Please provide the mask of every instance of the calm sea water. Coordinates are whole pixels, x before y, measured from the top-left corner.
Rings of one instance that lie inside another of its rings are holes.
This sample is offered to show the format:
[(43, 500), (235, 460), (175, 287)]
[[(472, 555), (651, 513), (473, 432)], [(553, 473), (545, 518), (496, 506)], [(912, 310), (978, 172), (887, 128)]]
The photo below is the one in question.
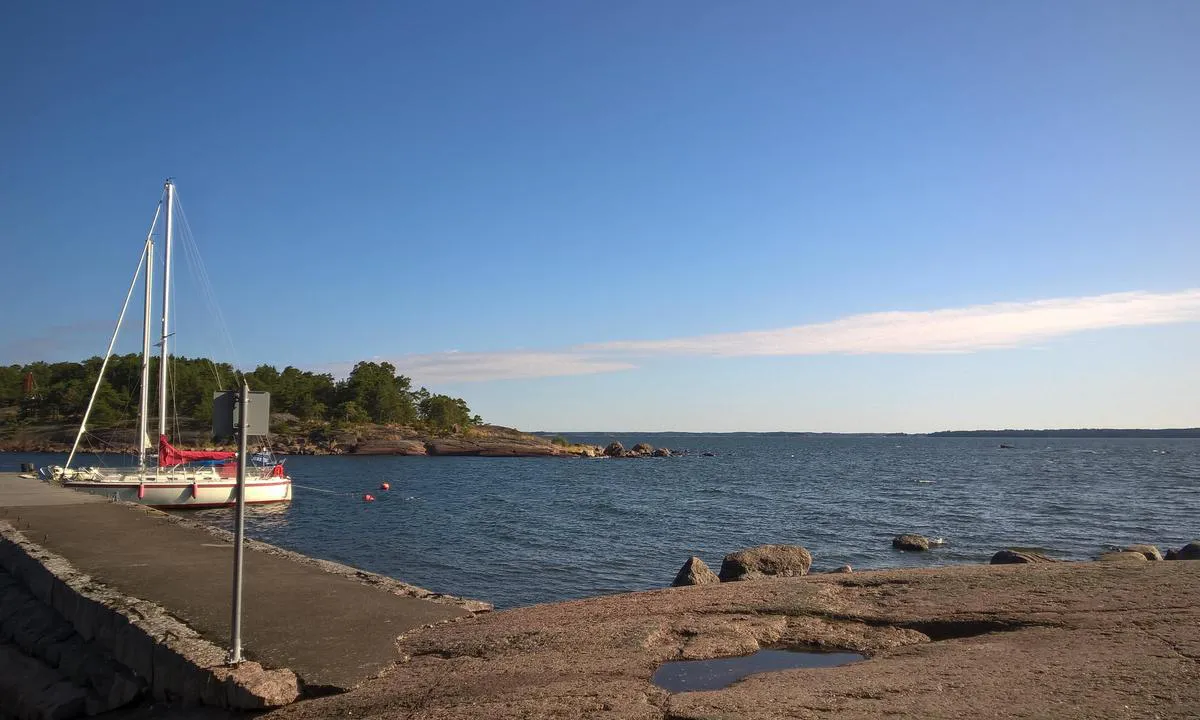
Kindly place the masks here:
[[(253, 537), (297, 551), (386, 574), (433, 590), (483, 599), (507, 607), (668, 585), (687, 556), (698, 555), (716, 570), (724, 553), (761, 543), (797, 543), (814, 553), (814, 571), (850, 564), (857, 569), (984, 562), (1002, 546), (1033, 546), (1065, 559), (1087, 559), (1110, 545), (1146, 542), (1175, 547), (1200, 536), (1200, 440), (758, 436), (741, 435), (613, 436), (590, 437), (597, 444), (619, 439), (628, 446), (641, 439), (695, 453), (685, 457), (628, 460), (356, 457), (293, 457), (286, 464), (297, 486), (289, 507), (249, 509), (247, 528)], [(927, 553), (901, 553), (890, 548), (890, 538), (904, 531), (946, 538), (947, 546)], [(15, 470), (18, 462), (61, 463), (61, 456), (0, 454), (0, 469)], [(231, 510), (189, 512), (189, 516), (230, 528)], [(379, 498), (372, 504), (360, 500), (366, 490)], [(376, 490), (386, 480), (391, 491)]]

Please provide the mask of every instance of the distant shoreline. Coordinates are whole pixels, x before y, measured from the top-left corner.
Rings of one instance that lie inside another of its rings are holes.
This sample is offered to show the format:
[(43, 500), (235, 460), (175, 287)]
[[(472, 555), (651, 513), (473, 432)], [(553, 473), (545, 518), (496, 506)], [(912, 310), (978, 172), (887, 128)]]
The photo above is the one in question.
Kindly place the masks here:
[(967, 430), (941, 431), (927, 434), (932, 437), (1040, 437), (1063, 438), (1170, 438), (1177, 439), (1200, 438), (1200, 428), (1180, 428), (1178, 429), (1057, 429), (1035, 430)]
[(1093, 429), (1050, 429), (950, 430), (927, 433), (818, 432), (802, 431), (769, 431), (761, 432), (743, 431), (721, 432), (664, 431), (644, 432), (635, 431), (567, 432), (536, 431), (530, 434), (541, 436), (590, 437), (628, 436), (632, 435), (653, 437), (686, 435), (703, 436), (717, 435), (734, 437), (741, 436), (856, 437), (1007, 437), (1090, 438), (1146, 438), (1183, 439), (1200, 438), (1200, 428), (1144, 429), (1115, 429), (1097, 428)]

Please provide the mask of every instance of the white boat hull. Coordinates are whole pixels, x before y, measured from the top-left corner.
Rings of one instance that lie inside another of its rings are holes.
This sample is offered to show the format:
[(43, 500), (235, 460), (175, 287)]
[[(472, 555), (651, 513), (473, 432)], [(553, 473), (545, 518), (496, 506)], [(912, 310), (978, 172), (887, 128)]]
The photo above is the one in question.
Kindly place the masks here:
[[(223, 476), (210, 469), (179, 469), (156, 474), (152, 471), (126, 473), (87, 469), (62, 471), (50, 473), (63, 487), (111, 498), (163, 509), (207, 508), (232, 506), (236, 504), (236, 478)], [(246, 504), (286, 502), (292, 500), (292, 484), (289, 476), (257, 475), (246, 479)]]

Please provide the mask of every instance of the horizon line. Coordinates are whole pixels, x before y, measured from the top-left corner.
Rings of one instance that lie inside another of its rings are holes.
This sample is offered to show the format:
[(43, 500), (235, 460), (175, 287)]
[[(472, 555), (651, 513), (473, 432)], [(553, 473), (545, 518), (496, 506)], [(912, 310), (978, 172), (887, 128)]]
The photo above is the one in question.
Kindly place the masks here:
[(528, 434), (539, 435), (551, 435), (555, 434), (572, 435), (686, 434), (700, 435), (767, 434), (830, 435), (900, 435), (925, 436), (943, 433), (996, 433), (1103, 432), (1142, 432), (1153, 433), (1176, 432), (1193, 432), (1200, 433), (1200, 426), (1191, 427), (1131, 428), (1105, 427), (1033, 428), (948, 429), (928, 431), (832, 431), (797, 430), (706, 430), (698, 431), (676, 430), (623, 430), (617, 431), (539, 430), (523, 431)]

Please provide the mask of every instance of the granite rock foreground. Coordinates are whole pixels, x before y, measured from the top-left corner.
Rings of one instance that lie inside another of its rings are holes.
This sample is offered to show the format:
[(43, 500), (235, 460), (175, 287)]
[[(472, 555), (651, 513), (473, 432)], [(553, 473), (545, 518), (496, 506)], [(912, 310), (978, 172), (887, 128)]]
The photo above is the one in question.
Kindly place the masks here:
[[(399, 648), (406, 661), (348, 694), (300, 702), (269, 714), (273, 720), (338, 717), (373, 718), (513, 718), (517, 717), (691, 719), (709, 718), (1042, 717), (1184, 718), (1200, 716), (1200, 562), (1144, 563), (1058, 563), (871, 572), (762, 580), (678, 588), (538, 606), (484, 615), (447, 626), (415, 630), (400, 638)], [(763, 647), (814, 647), (862, 651), (869, 659), (835, 668), (789, 670), (753, 676), (722, 690), (669, 695), (649, 682), (663, 661), (747, 654)]]

